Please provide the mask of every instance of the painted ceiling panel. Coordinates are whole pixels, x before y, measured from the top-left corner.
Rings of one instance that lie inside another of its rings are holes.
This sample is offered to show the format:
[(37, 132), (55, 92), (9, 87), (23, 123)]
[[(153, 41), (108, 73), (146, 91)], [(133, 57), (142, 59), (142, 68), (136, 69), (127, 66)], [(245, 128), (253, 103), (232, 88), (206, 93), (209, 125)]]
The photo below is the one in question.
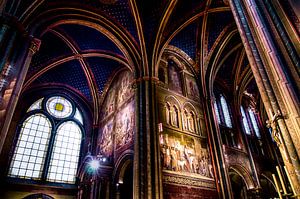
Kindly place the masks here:
[(201, 10), (204, 10), (205, 5), (205, 1), (203, 0), (181, 0), (183, 1), (178, 1), (175, 8), (172, 12), (172, 14), (168, 23), (169, 31), (171, 32), (176, 29), (188, 19), (196, 14), (201, 12)]
[(100, 93), (102, 93), (105, 86), (110, 77), (112, 76), (117, 69), (121, 68), (122, 65), (119, 63), (113, 60), (105, 58), (95, 57), (90, 57), (92, 58), (87, 58), (87, 62), (90, 68), (94, 75), (94, 77), (98, 86)]
[(42, 40), (40, 49), (39, 50), (33, 57), (28, 72), (29, 76), (40, 69), (42, 65), (43, 67), (46, 63), (50, 63), (53, 60), (57, 60), (58, 58), (63, 56), (66, 55), (71, 55), (72, 53), (71, 49), (58, 37), (52, 33), (51, 32), (47, 32), (46, 34), (42, 36), (41, 40)]
[(44, 74), (37, 78), (33, 83), (35, 85), (43, 83), (58, 83), (73, 87), (74, 88), (80, 92), (90, 101), (92, 99), (87, 80), (86, 79), (85, 75), (78, 60), (71, 60), (73, 61), (66, 62), (48, 71)]
[(78, 46), (82, 51), (87, 50), (101, 50), (110, 51), (120, 55), (123, 55), (121, 51), (119, 49), (111, 40), (101, 33), (95, 29), (85, 26), (74, 24), (65, 24), (59, 26), (58, 29), (63, 30), (63, 32), (69, 36)]
[(223, 1), (224, 0), (212, 0), (210, 6), (210, 8), (214, 8), (226, 6)]
[[(114, 0), (110, 1), (92, 0), (72, 0), (73, 4), (75, 2), (81, 3), (85, 6), (87, 7), (91, 7), (99, 11), (105, 15), (109, 18), (114, 19), (111, 21), (115, 21), (118, 24), (122, 25), (124, 28), (126, 30), (131, 34), (136, 41), (138, 41), (137, 31), (136, 28), (133, 16), (131, 13), (130, 7), (129, 5), (129, 1), (125, 0)], [(50, 0), (53, 1), (58, 1), (56, 0)]]
[(131, 13), (130, 7), (127, 0), (120, 0), (115, 3), (116, 4), (110, 5), (103, 5), (102, 8), (103, 11), (118, 21), (122, 26), (126, 28), (129, 33), (133, 36), (136, 41), (138, 41), (138, 37), (136, 28), (133, 16)]
[(219, 13), (211, 13), (209, 16), (208, 21), (209, 27), (208, 32), (209, 30), (208, 41), (208, 50), (209, 52), (211, 48), (218, 37), (225, 27), (234, 21), (232, 16), (230, 12), (223, 12)]
[(139, 11), (144, 32), (145, 41), (147, 46), (151, 47), (151, 45), (153, 45), (154, 40), (160, 23), (163, 16), (164, 10), (167, 4), (167, 0), (153, 0), (151, 1), (137, 1), (137, 4), (139, 8)]
[(195, 60), (196, 55), (197, 37), (197, 30), (198, 26), (197, 22), (195, 22), (189, 25), (178, 33), (172, 40), (170, 43), (170, 44), (179, 48), (183, 51), (193, 59)]
[(234, 81), (232, 80), (234, 79), (232, 75), (233, 75), (233, 68), (237, 54), (237, 51), (234, 51), (224, 62), (220, 68), (217, 74), (217, 76), (225, 81), (228, 86), (233, 86)]

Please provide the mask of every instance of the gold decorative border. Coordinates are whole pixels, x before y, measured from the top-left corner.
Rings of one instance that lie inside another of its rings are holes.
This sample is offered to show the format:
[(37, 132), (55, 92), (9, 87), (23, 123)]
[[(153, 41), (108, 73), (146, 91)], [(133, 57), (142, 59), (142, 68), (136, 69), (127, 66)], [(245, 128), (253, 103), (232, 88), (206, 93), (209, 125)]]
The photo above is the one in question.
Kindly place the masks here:
[(178, 185), (183, 186), (192, 186), (198, 188), (212, 189), (216, 189), (216, 187), (214, 179), (201, 176), (197, 175), (197, 177), (192, 177), (188, 175), (174, 174), (172, 173), (174, 172), (164, 171), (163, 172), (163, 182), (165, 183)]

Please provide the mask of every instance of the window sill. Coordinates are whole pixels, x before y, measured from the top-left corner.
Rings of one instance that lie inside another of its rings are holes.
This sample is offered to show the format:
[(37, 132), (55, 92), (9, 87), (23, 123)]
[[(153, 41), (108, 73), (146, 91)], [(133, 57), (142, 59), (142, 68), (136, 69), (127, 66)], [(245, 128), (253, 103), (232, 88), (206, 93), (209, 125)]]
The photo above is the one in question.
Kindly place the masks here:
[(29, 179), (25, 179), (17, 178), (7, 177), (5, 183), (7, 186), (11, 185), (26, 186), (42, 188), (64, 189), (73, 190), (77, 189), (78, 186), (75, 184), (58, 183), (52, 182), (42, 181)]

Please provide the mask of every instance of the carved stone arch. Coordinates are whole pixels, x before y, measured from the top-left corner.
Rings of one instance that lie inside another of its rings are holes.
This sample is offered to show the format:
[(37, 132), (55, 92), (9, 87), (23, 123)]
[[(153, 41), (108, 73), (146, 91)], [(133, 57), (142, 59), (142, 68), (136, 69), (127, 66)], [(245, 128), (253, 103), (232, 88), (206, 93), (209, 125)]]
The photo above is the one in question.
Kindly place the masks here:
[(178, 58), (172, 55), (170, 55), (169, 57), (168, 55), (167, 61), (171, 60), (172, 61), (174, 62), (176, 67), (181, 70), (185, 69), (185, 67), (183, 63), (181, 62), (180, 61)]
[(120, 175), (123, 175), (120, 177), (124, 177), (124, 172), (128, 165), (133, 162), (134, 151), (132, 150), (127, 150), (123, 152), (117, 160), (115, 164), (113, 173), (114, 181), (116, 182), (120, 181), (119, 180)]
[[(178, 70), (178, 72), (184, 71), (190, 73), (196, 78), (196, 71), (198, 71), (199, 70), (195, 68), (196, 66), (195, 61), (190, 57), (183, 51), (180, 49), (176, 47), (171, 45), (167, 45), (165, 49), (160, 52), (160, 61), (156, 64), (155, 69), (155, 76), (159, 77), (159, 70), (162, 66), (165, 69), (169, 68), (168, 67), (168, 61), (173, 61), (175, 66)], [(185, 85), (185, 81), (184, 80), (185, 76), (181, 75), (182, 86), (184, 89)]]
[(193, 104), (189, 102), (185, 102), (183, 105), (183, 109), (188, 109), (186, 110), (192, 111), (197, 115), (199, 115), (199, 112)]
[(228, 170), (230, 171), (231, 170), (233, 171), (240, 176), (243, 180), (248, 190), (251, 189), (255, 188), (255, 185), (254, 180), (246, 168), (240, 165), (231, 165)]
[(76, 24), (89, 27), (95, 29), (110, 39), (120, 50), (124, 55), (128, 63), (129, 69), (133, 71), (136, 77), (140, 77), (143, 72), (143, 68), (139, 62), (141, 55), (136, 44), (131, 36), (126, 33), (128, 32), (121, 28), (123, 27), (115, 24), (105, 16), (98, 13), (93, 12), (77, 7), (73, 5), (75, 7), (57, 7), (56, 5), (52, 5), (46, 9), (48, 10), (39, 10), (39, 12), (33, 12), (29, 14), (24, 18), (22, 22), (25, 28), (29, 33), (31, 35), (38, 38), (45, 32), (54, 27), (59, 25), (69, 23)]
[(183, 69), (187, 69), (185, 70), (191, 69), (194, 74), (196, 70), (195, 67), (196, 65), (194, 60), (188, 55), (183, 51), (181, 49), (171, 45), (168, 45), (164, 51), (163, 54), (162, 59), (166, 59), (166, 60), (170, 59), (176, 63), (176, 64), (180, 64), (177, 66), (182, 66), (179, 68)]
[(181, 104), (177, 98), (171, 95), (166, 97), (165, 98), (165, 102), (170, 104), (171, 106), (176, 105), (180, 112), (181, 112), (182, 108)]
[[(189, 102), (186, 102), (183, 106), (182, 116), (183, 120), (186, 119), (186, 121), (183, 121), (183, 126), (187, 126), (187, 130), (197, 133), (200, 131), (198, 122), (199, 120), (199, 112), (194, 105)], [(190, 118), (191, 117), (193, 118)]]
[(133, 189), (133, 160), (134, 152), (131, 150), (126, 150), (121, 154), (116, 163), (115, 166), (113, 174), (113, 185), (114, 193), (116, 198), (130, 198), (132, 197)]
[(261, 178), (266, 178), (264, 179), (268, 180), (268, 182), (272, 184), (273, 187), (276, 191), (276, 187), (271, 177), (271, 174), (263, 173), (259, 176), (261, 176)]
[(170, 104), (171, 108), (170, 113), (170, 120), (171, 118), (170, 125), (171, 125), (175, 127), (180, 127), (181, 123), (182, 109), (180, 102), (173, 96), (168, 96), (165, 98), (165, 102)]
[(262, 197), (263, 198), (279, 198), (276, 187), (272, 179), (272, 173), (269, 171), (264, 171), (260, 174), (259, 178), (260, 182)]

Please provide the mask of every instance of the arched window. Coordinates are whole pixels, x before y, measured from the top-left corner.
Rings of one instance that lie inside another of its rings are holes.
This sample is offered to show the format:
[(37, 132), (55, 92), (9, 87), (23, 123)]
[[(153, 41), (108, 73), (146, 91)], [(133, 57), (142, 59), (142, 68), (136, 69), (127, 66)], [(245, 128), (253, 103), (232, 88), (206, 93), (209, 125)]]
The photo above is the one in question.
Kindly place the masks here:
[(225, 119), (225, 123), (227, 127), (232, 128), (232, 124), (230, 115), (228, 107), (226, 100), (223, 95), (221, 95), (220, 100), (223, 113), (224, 119)]
[(42, 98), (33, 103), (29, 108), (25, 117), (18, 130), (19, 135), (10, 166), (8, 176), (11, 177), (39, 180), (45, 180), (53, 182), (68, 183), (75, 183), (76, 176), (80, 153), (81, 144), (83, 136), (83, 118), (80, 111), (73, 102), (62, 96), (51, 96), (53, 97)]
[(249, 108), (248, 111), (252, 125), (255, 133), (258, 138), (259, 138), (261, 137), (259, 129), (256, 118), (256, 116), (253, 111)]
[(240, 108), (242, 116), (243, 128), (244, 126), (245, 132), (246, 134), (251, 135), (251, 133), (248, 123), (245, 112), (243, 106), (240, 107)]

